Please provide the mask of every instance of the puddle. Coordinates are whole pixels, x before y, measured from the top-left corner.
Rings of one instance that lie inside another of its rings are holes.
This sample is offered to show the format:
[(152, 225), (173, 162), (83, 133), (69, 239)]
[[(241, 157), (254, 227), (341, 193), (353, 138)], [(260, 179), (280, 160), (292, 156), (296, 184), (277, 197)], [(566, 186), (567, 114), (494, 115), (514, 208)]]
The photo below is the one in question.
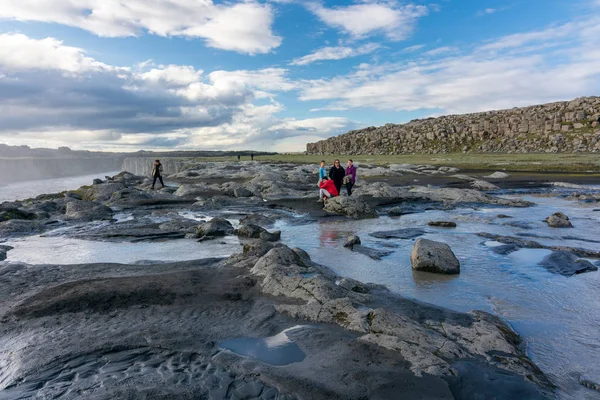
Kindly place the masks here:
[(178, 239), (162, 242), (113, 242), (91, 241), (56, 236), (42, 237), (38, 235), (19, 239), (9, 240), (5, 244), (15, 248), (8, 252), (6, 261), (13, 262), (22, 262), (30, 264), (75, 264), (98, 263), (119, 263), (123, 264), (184, 261), (208, 258), (227, 257), (240, 251), (239, 241), (237, 237), (225, 237), (203, 242), (186, 239)]
[(296, 326), (285, 330), (278, 334), (267, 338), (238, 338), (225, 341), (220, 344), (220, 347), (228, 350), (240, 355), (250, 357), (271, 365), (282, 366), (303, 361), (306, 356), (296, 343), (289, 338), (288, 333), (298, 329), (309, 328), (308, 326)]

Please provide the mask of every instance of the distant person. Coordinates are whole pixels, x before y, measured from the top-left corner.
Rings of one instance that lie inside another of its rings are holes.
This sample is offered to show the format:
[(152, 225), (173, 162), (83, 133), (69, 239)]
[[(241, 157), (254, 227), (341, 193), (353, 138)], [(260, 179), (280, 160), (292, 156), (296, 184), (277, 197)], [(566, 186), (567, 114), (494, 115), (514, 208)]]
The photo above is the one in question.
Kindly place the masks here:
[(334, 183), (338, 193), (340, 193), (343, 183), (345, 175), (345, 171), (343, 167), (341, 165), (339, 159), (336, 159), (333, 166), (330, 170), (329, 173), (329, 177)]
[(318, 184), (320, 184), (323, 179), (328, 177), (327, 176), (326, 163), (323, 159), (320, 163), (319, 174), (319, 179)]
[(333, 180), (331, 180), (326, 177), (319, 183), (319, 198), (318, 202), (323, 202), (326, 204), (328, 198), (332, 198), (333, 197), (338, 196), (339, 193)]
[(155, 160), (153, 166), (152, 173), (153, 179), (153, 183), (151, 189), (154, 190), (157, 179), (159, 179), (163, 189), (165, 187), (162, 176), (163, 171), (163, 167), (159, 160)]
[(344, 179), (344, 182), (346, 185), (347, 192), (348, 196), (352, 196), (352, 189), (356, 181), (356, 168), (353, 164), (353, 160), (349, 159), (347, 163), (347, 166)]
[(241, 159), (241, 157), (238, 153), (237, 157), (238, 163)]
[(251, 157), (252, 162), (254, 159), (254, 153), (250, 153), (252, 154), (250, 155)]

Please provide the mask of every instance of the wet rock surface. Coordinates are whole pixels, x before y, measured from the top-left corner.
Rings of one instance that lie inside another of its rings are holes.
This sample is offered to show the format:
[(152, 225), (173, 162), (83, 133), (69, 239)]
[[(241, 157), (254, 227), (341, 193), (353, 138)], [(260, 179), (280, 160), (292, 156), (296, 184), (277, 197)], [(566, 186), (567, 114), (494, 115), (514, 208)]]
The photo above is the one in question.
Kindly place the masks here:
[(454, 222), (450, 221), (431, 221), (427, 224), (430, 226), (437, 227), (450, 228), (454, 228), (458, 225)]
[(567, 251), (555, 251), (544, 258), (539, 264), (551, 272), (567, 276), (570, 276), (587, 272), (597, 271), (598, 267), (592, 264), (590, 261), (581, 259), (574, 254)]
[(411, 256), (411, 261), (413, 270), (452, 275), (460, 273), (460, 263), (450, 248), (447, 244), (425, 239), (419, 239), (415, 242)]
[(406, 229), (401, 229), (389, 231), (379, 231), (371, 233), (369, 235), (376, 238), (385, 239), (410, 239), (418, 237), (423, 235), (426, 233), (423, 229), (417, 228), (404, 228)]

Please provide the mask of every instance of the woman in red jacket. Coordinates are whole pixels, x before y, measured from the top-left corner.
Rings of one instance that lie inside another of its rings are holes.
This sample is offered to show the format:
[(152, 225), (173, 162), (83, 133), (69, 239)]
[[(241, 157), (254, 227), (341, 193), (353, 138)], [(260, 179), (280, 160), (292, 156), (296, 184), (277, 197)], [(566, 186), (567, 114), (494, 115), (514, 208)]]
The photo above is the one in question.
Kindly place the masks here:
[(320, 197), (319, 202), (326, 202), (328, 198), (332, 198), (333, 197), (338, 196), (339, 193), (333, 180), (324, 177), (322, 181), (319, 183), (320, 193)]

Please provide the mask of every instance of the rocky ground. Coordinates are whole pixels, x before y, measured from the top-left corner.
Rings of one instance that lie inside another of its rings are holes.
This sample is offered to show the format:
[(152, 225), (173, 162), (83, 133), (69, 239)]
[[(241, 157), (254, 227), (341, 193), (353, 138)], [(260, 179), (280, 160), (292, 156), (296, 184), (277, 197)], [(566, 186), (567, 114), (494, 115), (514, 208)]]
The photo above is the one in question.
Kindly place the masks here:
[[(500, 174), (485, 180), (456, 175), (460, 172), (446, 167), (399, 165), (385, 169), (363, 166), (354, 197), (341, 196), (324, 206), (316, 202), (316, 167), (307, 165), (248, 163), (199, 163), (166, 179), (179, 184), (152, 192), (149, 179), (124, 173), (69, 192), (0, 205), (0, 356), (0, 399), (47, 398), (129, 399), (133, 398), (290, 399), (470, 399), (474, 398), (529, 399), (553, 397), (553, 385), (527, 357), (518, 335), (502, 320), (484, 312), (459, 313), (409, 300), (380, 287), (337, 276), (326, 266), (314, 263), (306, 252), (279, 244), (280, 233), (272, 228), (278, 218), (306, 224), (324, 218), (366, 218), (464, 206), (529, 207), (530, 203), (493, 196), (494, 180), (508, 179)], [(224, 236), (237, 236), (244, 249), (229, 258), (157, 264), (30, 265), (1, 262), (12, 249), (1, 241), (35, 234), (58, 235), (90, 240), (115, 241), (217, 240)], [(276, 365), (260, 361), (261, 353), (248, 358), (222, 348), (223, 341), (240, 337), (264, 339), (265, 343), (281, 340), (295, 345), (303, 357), (301, 362)], [(412, 268), (449, 270), (460, 273), (451, 249), (422, 240)], [(381, 182), (380, 177), (441, 177), (469, 183), (470, 188), (396, 185)], [(551, 269), (567, 260), (575, 270), (556, 270), (562, 274), (580, 273), (595, 267), (579, 262), (579, 249), (560, 248), (546, 263)], [(493, 237), (510, 247), (536, 247), (535, 242), (517, 238)], [(385, 256), (361, 245), (358, 237), (348, 247), (375, 258)], [(380, 232), (383, 236), (423, 234), (415, 231)], [(185, 212), (197, 212), (205, 216), (204, 222), (190, 219)], [(443, 221), (432, 221), (436, 226), (453, 227)], [(230, 218), (239, 219), (239, 225), (232, 226)], [(300, 221), (291, 214), (302, 214)]]

